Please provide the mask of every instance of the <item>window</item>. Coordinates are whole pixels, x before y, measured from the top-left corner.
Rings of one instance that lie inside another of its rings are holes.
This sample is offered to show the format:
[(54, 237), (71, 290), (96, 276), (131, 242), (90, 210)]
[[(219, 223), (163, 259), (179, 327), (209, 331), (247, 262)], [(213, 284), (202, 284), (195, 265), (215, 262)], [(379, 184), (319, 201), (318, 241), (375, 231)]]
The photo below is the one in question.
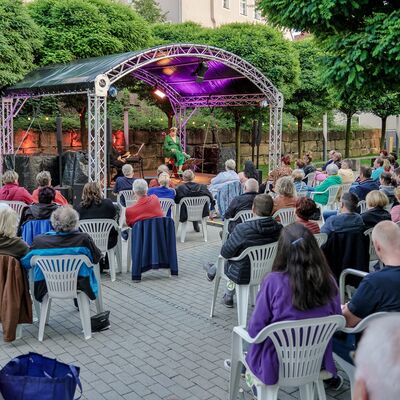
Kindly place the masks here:
[(230, 8), (230, 0), (223, 0), (223, 8), (228, 9)]
[(247, 0), (240, 0), (240, 13), (241, 15), (245, 15), (246, 17), (247, 13)]

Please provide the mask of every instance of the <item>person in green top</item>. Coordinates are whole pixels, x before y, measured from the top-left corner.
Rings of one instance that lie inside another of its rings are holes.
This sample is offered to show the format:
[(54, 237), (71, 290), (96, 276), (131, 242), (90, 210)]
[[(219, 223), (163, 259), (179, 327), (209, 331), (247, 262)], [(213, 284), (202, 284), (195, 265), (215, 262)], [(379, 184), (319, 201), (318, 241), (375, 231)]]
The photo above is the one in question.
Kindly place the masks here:
[(182, 167), (186, 159), (190, 158), (190, 156), (184, 152), (181, 145), (178, 137), (177, 136), (177, 127), (173, 127), (169, 129), (169, 134), (165, 138), (163, 148), (164, 156), (167, 157), (173, 158), (178, 168), (178, 174), (182, 175)]
[[(331, 186), (336, 185), (342, 185), (342, 178), (338, 174), (338, 169), (337, 165), (332, 163), (327, 166), (326, 171), (328, 176), (321, 184), (316, 187), (308, 188), (309, 191), (323, 192)], [(324, 205), (328, 204), (329, 193), (328, 192), (321, 194), (315, 194), (313, 200), (318, 203)]]

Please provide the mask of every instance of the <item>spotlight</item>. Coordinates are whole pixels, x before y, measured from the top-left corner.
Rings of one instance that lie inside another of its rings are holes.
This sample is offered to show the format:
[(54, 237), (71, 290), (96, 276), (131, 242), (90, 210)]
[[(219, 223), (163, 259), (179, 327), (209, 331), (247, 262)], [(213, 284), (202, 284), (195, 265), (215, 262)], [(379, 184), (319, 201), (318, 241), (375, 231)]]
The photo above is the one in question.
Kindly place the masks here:
[(158, 98), (163, 99), (167, 96), (166, 95), (164, 92), (157, 88), (156, 87), (153, 91), (153, 94), (158, 97)]
[(118, 93), (118, 91), (116, 87), (114, 86), (110, 86), (109, 90), (108, 91), (108, 95), (112, 98), (116, 98)]
[(203, 61), (199, 63), (199, 64), (194, 72), (194, 74), (196, 77), (196, 81), (197, 83), (201, 83), (204, 81), (205, 75), (209, 67), (207, 63), (208, 62)]

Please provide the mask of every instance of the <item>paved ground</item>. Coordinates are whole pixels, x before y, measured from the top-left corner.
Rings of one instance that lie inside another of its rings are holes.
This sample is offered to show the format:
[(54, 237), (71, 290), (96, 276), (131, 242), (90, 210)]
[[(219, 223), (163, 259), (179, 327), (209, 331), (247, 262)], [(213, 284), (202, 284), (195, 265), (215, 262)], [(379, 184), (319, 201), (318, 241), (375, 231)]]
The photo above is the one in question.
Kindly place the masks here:
[[(188, 232), (186, 244), (178, 244), (179, 268), (179, 277), (170, 278), (166, 271), (152, 271), (143, 275), (141, 283), (133, 283), (128, 275), (117, 275), (117, 282), (111, 283), (108, 276), (102, 276), (105, 308), (110, 310), (111, 330), (95, 334), (92, 339), (85, 341), (81, 332), (79, 314), (72, 304), (54, 303), (49, 323), (46, 327), (44, 342), (37, 341), (38, 324), (25, 328), (23, 338), (11, 344), (2, 343), (0, 347), (0, 365), (4, 365), (12, 357), (31, 351), (39, 352), (62, 361), (80, 366), (84, 390), (84, 399), (167, 400), (186, 400), (227, 399), (228, 373), (223, 367), (223, 360), (230, 357), (231, 331), (237, 320), (236, 309), (227, 309), (221, 304), (217, 305), (215, 318), (209, 319), (210, 300), (212, 285), (206, 281), (202, 263), (217, 258), (220, 246), (218, 228), (209, 227), (209, 243), (200, 242), (200, 234)], [(327, 399), (351, 400), (347, 384), (340, 392), (327, 392)], [(279, 400), (298, 398), (297, 391), (280, 391)], [(241, 400), (251, 398), (244, 383), (245, 392), (241, 396)], [(93, 315), (96, 309), (92, 306)]]

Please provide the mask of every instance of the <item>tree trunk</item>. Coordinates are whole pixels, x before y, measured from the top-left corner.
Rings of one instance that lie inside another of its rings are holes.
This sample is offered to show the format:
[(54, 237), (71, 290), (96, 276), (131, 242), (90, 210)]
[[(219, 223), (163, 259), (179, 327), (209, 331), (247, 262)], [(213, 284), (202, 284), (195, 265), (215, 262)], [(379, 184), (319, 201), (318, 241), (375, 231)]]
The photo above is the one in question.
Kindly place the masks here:
[(301, 117), (297, 117), (298, 124), (297, 127), (297, 132), (298, 150), (298, 158), (301, 159), (302, 155), (302, 136), (303, 122), (303, 118)]
[(171, 127), (172, 129), (173, 123), (173, 121), (174, 115), (170, 113), (166, 113), (168, 120), (168, 131)]
[(86, 127), (86, 106), (84, 106), (81, 111), (80, 114), (80, 136), (81, 140), (82, 150), (87, 150), (88, 148), (88, 133)]
[(240, 157), (241, 137), (241, 123), (240, 114), (238, 111), (234, 111), (235, 127), (235, 133), (236, 153), (236, 167), (238, 171), (240, 168)]
[(387, 120), (387, 116), (381, 118), (382, 122), (381, 123), (381, 129), (380, 146), (380, 150), (384, 149), (385, 147), (385, 142), (386, 130)]
[(346, 113), (346, 123), (345, 142), (345, 158), (351, 157), (350, 156), (350, 151), (351, 131), (351, 122), (353, 113), (351, 111), (350, 113)]

